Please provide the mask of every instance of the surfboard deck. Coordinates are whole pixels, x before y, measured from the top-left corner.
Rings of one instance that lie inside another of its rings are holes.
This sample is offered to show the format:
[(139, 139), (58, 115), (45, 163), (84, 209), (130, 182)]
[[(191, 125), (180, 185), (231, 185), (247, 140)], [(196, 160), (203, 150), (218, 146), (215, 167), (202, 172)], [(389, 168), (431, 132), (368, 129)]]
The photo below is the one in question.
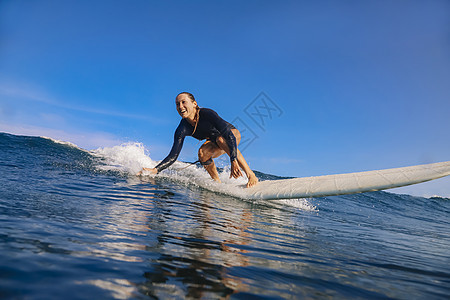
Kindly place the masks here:
[(405, 167), (362, 172), (320, 176), (297, 178), (278, 180), (270, 180), (259, 182), (256, 186), (245, 189), (246, 196), (250, 199), (286, 199), (329, 196), (376, 191), (405, 186), (428, 181), (450, 175), (450, 161), (444, 162)]

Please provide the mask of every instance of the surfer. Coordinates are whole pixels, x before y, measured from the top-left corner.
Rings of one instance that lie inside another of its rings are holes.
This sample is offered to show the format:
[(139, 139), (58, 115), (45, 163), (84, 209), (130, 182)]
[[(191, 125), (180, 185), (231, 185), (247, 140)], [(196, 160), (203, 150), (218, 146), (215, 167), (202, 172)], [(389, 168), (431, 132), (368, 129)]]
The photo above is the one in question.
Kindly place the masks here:
[(222, 119), (215, 111), (207, 108), (200, 108), (192, 94), (187, 92), (182, 92), (176, 96), (176, 107), (179, 114), (182, 118), (175, 132), (173, 145), (171, 150), (167, 157), (154, 168), (144, 168), (136, 175), (142, 175), (142, 171), (148, 171), (153, 174), (156, 174), (167, 168), (175, 162), (180, 153), (186, 136), (192, 136), (199, 140), (207, 139), (200, 148), (198, 152), (199, 161), (214, 180), (220, 182), (218, 172), (213, 160), (214, 159), (226, 153), (230, 156), (231, 166), (231, 170), (230, 177), (237, 178), (243, 175), (240, 168), (243, 169), (248, 179), (247, 188), (257, 184), (258, 180), (254, 173), (250, 168), (241, 153), (237, 147), (241, 139), (240, 132), (231, 124)]

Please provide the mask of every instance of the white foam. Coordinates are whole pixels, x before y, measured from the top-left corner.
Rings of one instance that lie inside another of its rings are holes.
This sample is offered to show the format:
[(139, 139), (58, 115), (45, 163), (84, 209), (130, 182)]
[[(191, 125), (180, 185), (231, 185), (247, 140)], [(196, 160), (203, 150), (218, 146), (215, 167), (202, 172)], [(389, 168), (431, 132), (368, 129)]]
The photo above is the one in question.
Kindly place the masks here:
[(273, 200), (286, 206), (290, 206), (296, 208), (306, 211), (318, 211), (317, 207), (311, 204), (308, 199), (304, 198), (301, 198), (297, 199), (287, 199)]
[(79, 147), (75, 144), (70, 142), (64, 141), (59, 140), (44, 136), (40, 136), (40, 138), (47, 139), (55, 143), (64, 145), (76, 148), (80, 150), (86, 151), (85, 150)]
[(135, 174), (140, 171), (144, 167), (151, 168), (156, 166), (156, 162), (152, 160), (147, 154), (148, 152), (145, 148), (142, 143), (130, 142), (116, 146), (100, 148), (91, 151), (92, 154), (103, 159), (106, 165), (98, 166), (101, 170), (115, 170), (131, 174)]

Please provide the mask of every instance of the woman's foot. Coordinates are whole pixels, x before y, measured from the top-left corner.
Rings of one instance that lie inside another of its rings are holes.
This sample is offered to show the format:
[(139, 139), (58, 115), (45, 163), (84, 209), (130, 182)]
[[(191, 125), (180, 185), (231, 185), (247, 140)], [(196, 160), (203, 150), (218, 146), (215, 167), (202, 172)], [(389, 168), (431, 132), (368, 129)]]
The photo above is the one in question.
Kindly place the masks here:
[(254, 186), (258, 183), (258, 178), (254, 175), (256, 174), (253, 174), (248, 177), (247, 189), (248, 188)]

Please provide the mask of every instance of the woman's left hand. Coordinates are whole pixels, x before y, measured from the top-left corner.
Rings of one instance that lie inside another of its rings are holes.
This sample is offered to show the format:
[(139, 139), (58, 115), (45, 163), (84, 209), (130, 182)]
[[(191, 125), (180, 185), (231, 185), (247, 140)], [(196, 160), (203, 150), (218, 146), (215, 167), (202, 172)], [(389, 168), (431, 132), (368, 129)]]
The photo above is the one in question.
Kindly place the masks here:
[(243, 176), (238, 163), (237, 160), (235, 160), (231, 162), (231, 168), (230, 177), (237, 178), (241, 176)]
[(157, 169), (155, 168), (144, 168), (146, 167), (142, 168), (142, 170), (135, 175), (139, 176), (143, 175), (143, 171), (148, 171), (152, 174), (157, 174)]

